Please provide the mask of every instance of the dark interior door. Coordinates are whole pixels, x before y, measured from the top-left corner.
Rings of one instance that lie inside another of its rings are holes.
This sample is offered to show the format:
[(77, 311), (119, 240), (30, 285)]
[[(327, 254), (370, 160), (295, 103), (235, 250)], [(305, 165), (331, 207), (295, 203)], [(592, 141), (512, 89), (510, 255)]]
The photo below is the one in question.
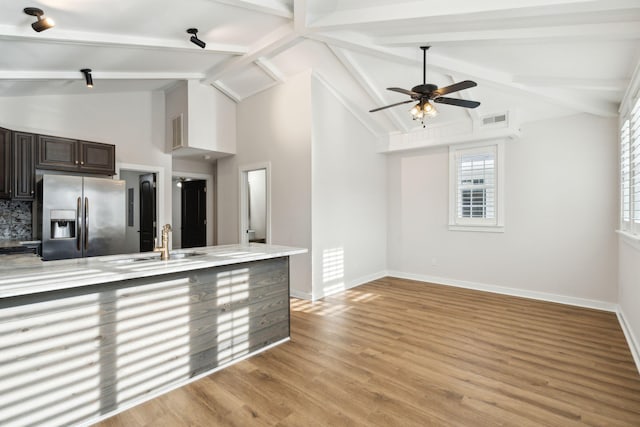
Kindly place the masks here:
[(182, 183), (181, 198), (181, 210), (182, 234), (181, 247), (184, 248), (206, 246), (206, 181), (202, 180), (196, 180), (194, 181), (185, 181)]
[(156, 204), (155, 183), (155, 173), (139, 175), (140, 213), (140, 251), (145, 252), (152, 251), (154, 246), (154, 238), (156, 235), (156, 215), (155, 208)]

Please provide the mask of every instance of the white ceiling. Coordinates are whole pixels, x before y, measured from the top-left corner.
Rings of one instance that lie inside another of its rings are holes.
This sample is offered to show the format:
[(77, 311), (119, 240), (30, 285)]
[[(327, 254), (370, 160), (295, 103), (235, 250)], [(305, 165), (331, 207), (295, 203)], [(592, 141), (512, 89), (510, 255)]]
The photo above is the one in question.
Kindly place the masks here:
[[(409, 104), (374, 113), (367, 112), (373, 108), (408, 99), (404, 95), (384, 90), (393, 86), (409, 89), (422, 82), (422, 45), (432, 46), (427, 55), (427, 81), (441, 87), (467, 78), (476, 81), (479, 86), (450, 95), (481, 101), (481, 106), (474, 110), (438, 104), (440, 114), (433, 123), (449, 123), (514, 110), (526, 121), (583, 112), (604, 116), (614, 116), (640, 57), (640, 0), (449, 0), (445, 1), (349, 0), (51, 0), (30, 1), (14, 0), (0, 3), (0, 96), (37, 95), (159, 90), (169, 87), (177, 80), (196, 79), (214, 86), (238, 101), (282, 82), (294, 74), (310, 69), (375, 133), (408, 132), (420, 124), (409, 119)], [(31, 30), (32, 17), (23, 13), (24, 7), (38, 7), (57, 22), (55, 28), (39, 33)], [(190, 43), (186, 28), (197, 27), (207, 46), (204, 50)], [(85, 88), (80, 68), (92, 68), (95, 85), (93, 89)]]

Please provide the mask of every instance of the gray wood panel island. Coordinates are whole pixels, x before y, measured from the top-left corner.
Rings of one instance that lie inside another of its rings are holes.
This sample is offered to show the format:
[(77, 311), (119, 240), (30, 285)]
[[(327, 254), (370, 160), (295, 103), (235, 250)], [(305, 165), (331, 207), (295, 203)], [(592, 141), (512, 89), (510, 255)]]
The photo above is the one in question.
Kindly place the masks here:
[(174, 253), (174, 258), (164, 262), (149, 254), (48, 262), (31, 265), (0, 266), (0, 425), (31, 426), (89, 424), (289, 339), (289, 256), (307, 251), (302, 249), (268, 245), (252, 244), (202, 248)]

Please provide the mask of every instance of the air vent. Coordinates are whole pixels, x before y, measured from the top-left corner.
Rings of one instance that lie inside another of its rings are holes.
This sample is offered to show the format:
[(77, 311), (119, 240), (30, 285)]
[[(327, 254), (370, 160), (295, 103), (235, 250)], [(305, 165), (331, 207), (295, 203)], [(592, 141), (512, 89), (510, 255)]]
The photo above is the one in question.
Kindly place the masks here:
[(184, 147), (183, 136), (183, 115), (181, 114), (172, 120), (172, 149), (176, 149)]
[(483, 125), (489, 125), (502, 122), (506, 122), (507, 118), (506, 114), (501, 114), (499, 115), (491, 116), (483, 118)]

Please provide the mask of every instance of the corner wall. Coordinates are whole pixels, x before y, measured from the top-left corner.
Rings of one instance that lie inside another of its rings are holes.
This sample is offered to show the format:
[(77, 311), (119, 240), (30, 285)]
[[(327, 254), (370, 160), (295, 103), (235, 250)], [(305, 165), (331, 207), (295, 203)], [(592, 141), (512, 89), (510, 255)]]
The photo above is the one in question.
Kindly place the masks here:
[(389, 206), (388, 237), (389, 269), (396, 275), (443, 283), (512, 293), (614, 310), (617, 302), (617, 261), (618, 243), (614, 232), (617, 222), (617, 175), (617, 124), (615, 119), (604, 119), (586, 115), (578, 115), (564, 118), (530, 123), (522, 127), (523, 138), (505, 143), (505, 233), (448, 231), (448, 151), (446, 147), (393, 154), (389, 158)]
[(356, 286), (386, 275), (386, 212), (387, 208), (386, 179), (386, 156), (377, 152), (377, 140), (318, 79), (312, 78), (312, 239), (313, 295), (308, 297), (315, 299)]

